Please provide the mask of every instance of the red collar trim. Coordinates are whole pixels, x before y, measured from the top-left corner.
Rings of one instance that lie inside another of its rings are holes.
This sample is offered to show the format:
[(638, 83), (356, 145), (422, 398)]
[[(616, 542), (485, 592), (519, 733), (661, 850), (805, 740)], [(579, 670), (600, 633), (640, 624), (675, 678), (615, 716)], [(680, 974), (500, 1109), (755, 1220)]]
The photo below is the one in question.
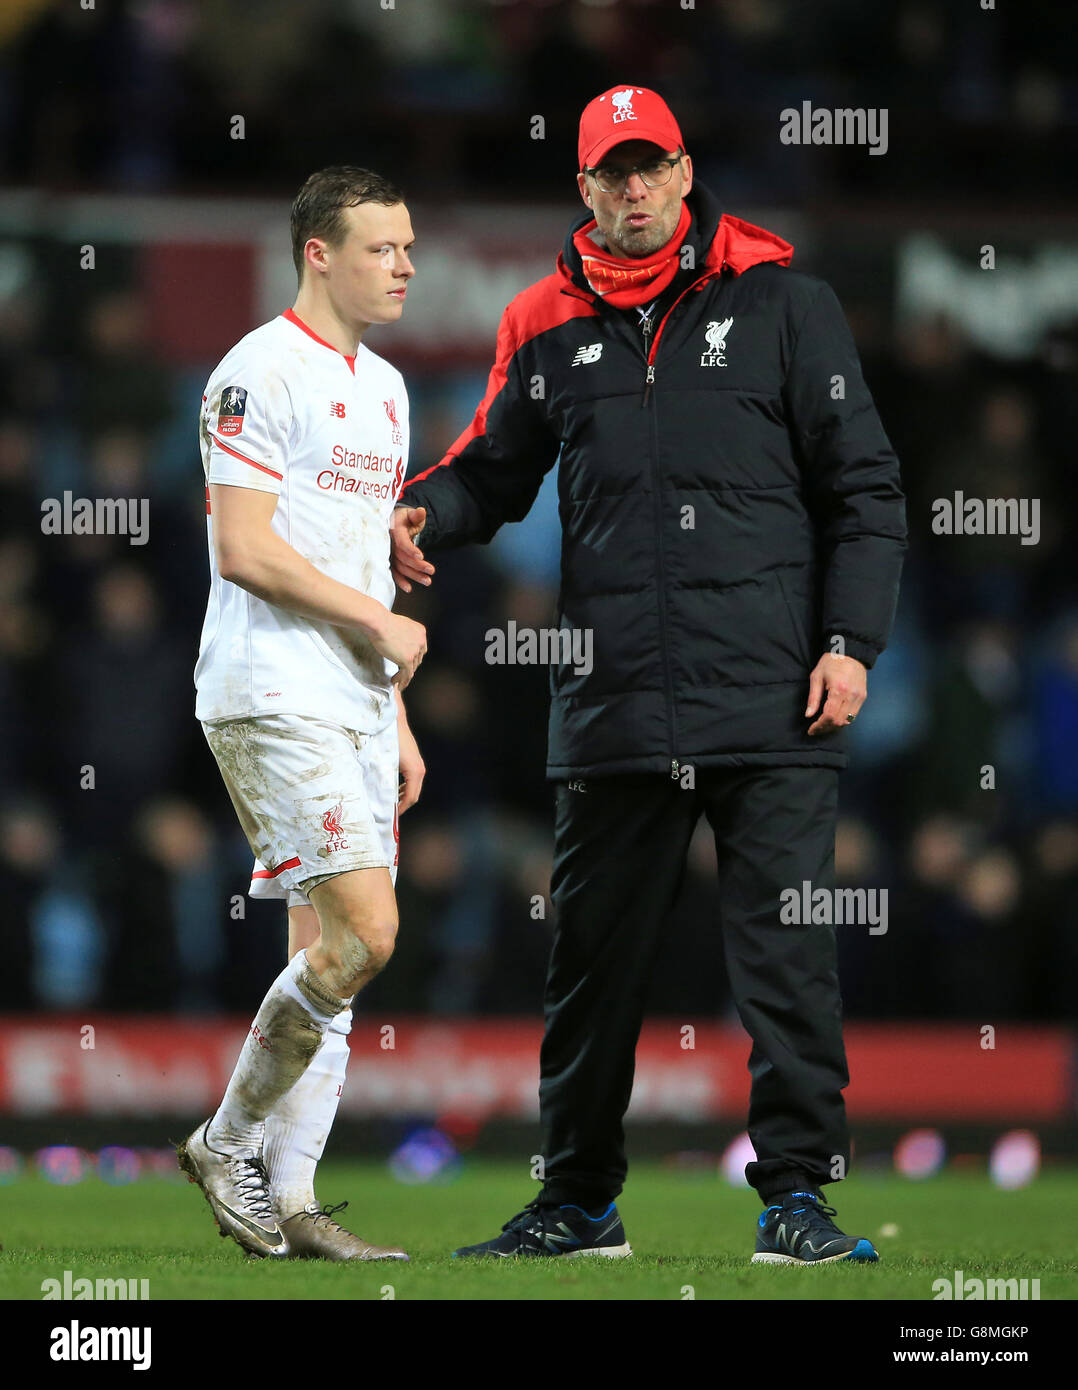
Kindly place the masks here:
[(281, 316), (296, 326), (321, 345), (337, 353), (345, 360), (354, 376), (356, 355), (350, 356), (342, 353), (331, 344), (317, 334), (289, 308), (284, 311)]
[(754, 265), (765, 262), (773, 262), (784, 266), (790, 264), (795, 248), (778, 235), (729, 214), (722, 214), (715, 236), (705, 258), (705, 265), (710, 269), (719, 271), (728, 266), (735, 275), (739, 275)]

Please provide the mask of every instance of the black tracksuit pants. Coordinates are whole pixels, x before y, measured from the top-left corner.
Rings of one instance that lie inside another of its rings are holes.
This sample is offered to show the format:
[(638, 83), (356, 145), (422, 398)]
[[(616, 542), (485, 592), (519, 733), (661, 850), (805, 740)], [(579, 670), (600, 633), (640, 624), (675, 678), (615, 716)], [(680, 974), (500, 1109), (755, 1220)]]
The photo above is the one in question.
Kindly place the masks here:
[(661, 775), (592, 778), (557, 788), (552, 896), (558, 917), (545, 994), (545, 1034), (541, 1052), (540, 1106), (545, 1164), (544, 1200), (595, 1206), (619, 1195), (627, 1172), (622, 1121), (632, 1090), (635, 1056), (653, 960), (664, 945), (660, 932), (681, 885), (690, 839), (702, 811), (714, 832), (718, 859), (719, 917), (729, 978), (740, 1019), (751, 1038), (749, 1132), (757, 1157), (745, 1174), (766, 1204), (783, 1191), (823, 1185), (849, 1166), (849, 1143), (842, 1089), (847, 1085), (834, 926), (781, 923), (779, 895), (784, 888), (833, 888), (838, 771), (824, 767), (749, 767), (695, 770), (694, 790)]

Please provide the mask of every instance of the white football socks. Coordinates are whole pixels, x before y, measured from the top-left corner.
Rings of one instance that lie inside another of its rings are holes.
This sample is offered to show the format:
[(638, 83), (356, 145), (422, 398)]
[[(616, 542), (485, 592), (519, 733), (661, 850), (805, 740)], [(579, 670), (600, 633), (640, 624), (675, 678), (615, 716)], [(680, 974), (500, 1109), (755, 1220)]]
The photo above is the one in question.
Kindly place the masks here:
[(314, 1176), (334, 1121), (344, 1083), (349, 1056), (348, 1037), (352, 1022), (352, 1010), (346, 1009), (334, 1017), (313, 1060), (293, 1087), (285, 1094), (266, 1118), (264, 1156), (274, 1203), (279, 1216), (284, 1219), (317, 1202), (314, 1190)]
[(256, 1153), (262, 1149), (265, 1118), (300, 1078), (315, 1057), (334, 1017), (350, 1009), (351, 999), (342, 1000), (329, 992), (309, 965), (305, 950), (296, 953), (270, 988), (254, 1020), (221, 1105), (209, 1125), (206, 1138), (211, 1147), (224, 1151)]

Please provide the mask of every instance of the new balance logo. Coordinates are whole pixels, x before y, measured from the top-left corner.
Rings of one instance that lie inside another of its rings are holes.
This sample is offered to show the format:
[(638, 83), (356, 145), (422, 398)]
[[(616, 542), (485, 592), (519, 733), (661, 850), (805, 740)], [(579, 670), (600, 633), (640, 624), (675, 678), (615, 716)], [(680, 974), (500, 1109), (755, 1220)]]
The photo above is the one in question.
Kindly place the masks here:
[(336, 418), (342, 419), (346, 417), (346, 408), (344, 403), (340, 402), (330, 402), (330, 409), (331, 415)]
[(573, 366), (594, 363), (600, 359), (602, 352), (602, 342), (589, 345), (581, 346), (578, 350), (571, 364)]
[(558, 1222), (558, 1232), (552, 1231), (545, 1231), (545, 1240), (548, 1246), (579, 1246), (582, 1242), (564, 1223)]
[(806, 1249), (817, 1255), (822, 1247), (818, 1249), (810, 1237), (795, 1228), (791, 1231), (788, 1231), (785, 1223), (779, 1223), (775, 1235), (776, 1243), (782, 1246), (792, 1254), (798, 1254), (800, 1250)]

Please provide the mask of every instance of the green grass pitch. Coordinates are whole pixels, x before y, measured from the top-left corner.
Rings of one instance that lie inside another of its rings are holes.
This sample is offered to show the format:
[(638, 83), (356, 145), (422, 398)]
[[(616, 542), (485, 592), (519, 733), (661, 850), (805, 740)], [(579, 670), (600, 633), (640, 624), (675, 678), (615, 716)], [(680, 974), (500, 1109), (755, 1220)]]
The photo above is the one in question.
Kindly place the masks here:
[(1038, 1278), (1042, 1301), (1078, 1298), (1073, 1230), (1061, 1214), (1074, 1211), (1078, 1174), (1051, 1171), (1019, 1192), (998, 1191), (981, 1173), (951, 1173), (916, 1183), (892, 1175), (856, 1177), (827, 1190), (843, 1230), (872, 1237), (882, 1255), (880, 1264), (811, 1268), (750, 1266), (758, 1202), (749, 1190), (734, 1190), (711, 1174), (679, 1174), (651, 1163), (635, 1165), (619, 1206), (635, 1256), (625, 1260), (455, 1261), (448, 1254), (457, 1245), (487, 1239), (536, 1191), (518, 1166), (473, 1159), (452, 1182), (403, 1186), (378, 1162), (324, 1163), (318, 1190), (323, 1202), (351, 1201), (341, 1219), (372, 1241), (400, 1243), (411, 1252), (411, 1263), (335, 1264), (307, 1261), (275, 1263), (247, 1259), (233, 1242), (219, 1239), (207, 1205), (195, 1186), (156, 1178), (117, 1188), (94, 1178), (70, 1187), (52, 1186), (33, 1174), (0, 1189), (0, 1299), (42, 1299), (41, 1282), (71, 1269), (73, 1278), (147, 1278), (151, 1299), (655, 1300), (706, 1299), (933, 1299), (932, 1281), (961, 1269), (967, 1278)]

